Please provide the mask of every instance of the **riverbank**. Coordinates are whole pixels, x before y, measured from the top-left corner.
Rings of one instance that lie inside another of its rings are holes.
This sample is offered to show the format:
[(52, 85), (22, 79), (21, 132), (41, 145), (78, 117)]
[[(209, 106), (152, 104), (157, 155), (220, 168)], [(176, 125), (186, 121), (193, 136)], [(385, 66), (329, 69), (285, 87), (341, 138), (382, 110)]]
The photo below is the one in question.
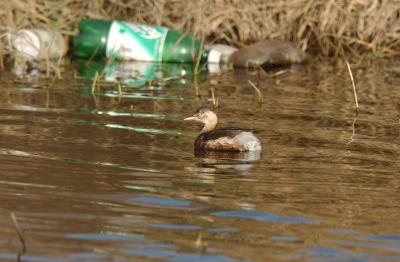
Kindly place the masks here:
[(65, 35), (70, 36), (77, 34), (77, 26), (80, 19), (88, 17), (95, 18), (113, 18), (127, 21), (157, 25), (161, 25), (191, 33), (210, 42), (221, 42), (240, 47), (265, 39), (283, 39), (293, 41), (306, 52), (326, 56), (338, 56), (345, 52), (347, 56), (364, 57), (390, 57), (400, 54), (400, 3), (385, 1), (352, 0), (344, 1), (309, 0), (251, 1), (230, 1), (226, 0), (198, 1), (162, 1), (138, 0), (124, 1), (120, 0), (110, 1), (95, 0), (91, 1), (79, 1), (75, 0), (53, 1), (49, 0), (25, 1), (16, 0), (5, 6), (0, 10), (0, 28), (2, 39), (1, 57), (11, 53), (4, 33), (10, 32), (20, 28), (49, 28), (58, 30)]

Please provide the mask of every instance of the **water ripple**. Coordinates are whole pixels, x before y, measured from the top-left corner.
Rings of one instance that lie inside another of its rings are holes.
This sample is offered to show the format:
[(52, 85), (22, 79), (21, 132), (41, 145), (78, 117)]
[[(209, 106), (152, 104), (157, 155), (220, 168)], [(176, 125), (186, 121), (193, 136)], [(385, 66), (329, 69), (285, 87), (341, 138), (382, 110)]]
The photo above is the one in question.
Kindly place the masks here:
[(221, 217), (238, 218), (242, 218), (253, 219), (261, 221), (277, 222), (286, 223), (305, 223), (303, 224), (317, 223), (320, 221), (319, 220), (303, 218), (301, 217), (296, 217), (282, 216), (264, 212), (259, 211), (241, 210), (233, 210), (229, 211), (220, 211), (211, 213), (210, 215), (215, 216)]
[(145, 236), (141, 235), (126, 234), (114, 233), (68, 233), (70, 234), (65, 234), (65, 237), (69, 238), (78, 239), (84, 239), (101, 240), (122, 241), (143, 240)]

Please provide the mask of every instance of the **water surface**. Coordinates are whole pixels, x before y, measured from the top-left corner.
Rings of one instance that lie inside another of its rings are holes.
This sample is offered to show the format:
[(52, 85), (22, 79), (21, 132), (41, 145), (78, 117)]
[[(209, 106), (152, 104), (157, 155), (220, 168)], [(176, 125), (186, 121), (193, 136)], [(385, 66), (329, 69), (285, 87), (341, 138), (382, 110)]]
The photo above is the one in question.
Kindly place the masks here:
[[(275, 75), (255, 74), (251, 72), (230, 72), (215, 76), (205, 75), (194, 80), (189, 66), (157, 66), (117, 65), (103, 77), (110, 81), (121, 81), (121, 89), (114, 83), (103, 83), (92, 90), (92, 72), (104, 70), (101, 64), (87, 68), (83, 66), (66, 68), (63, 80), (49, 80), (30, 75), (17, 75), (7, 71), (2, 73), (0, 84), (2, 91), (0, 98), (0, 231), (0, 260), (45, 261), (391, 261), (400, 260), (399, 129), (399, 75), (392, 71), (390, 63), (353, 66), (361, 111), (355, 115), (352, 89), (345, 66), (324, 62), (289, 68)], [(193, 142), (201, 127), (197, 124), (184, 122), (199, 106), (212, 106), (212, 90), (219, 103), (218, 113), (221, 127), (232, 125), (255, 129), (265, 148), (260, 154), (236, 154), (193, 151)], [(249, 78), (260, 88), (265, 102), (260, 105), (254, 90), (248, 83)], [(11, 213), (15, 215), (26, 245), (23, 251)]]

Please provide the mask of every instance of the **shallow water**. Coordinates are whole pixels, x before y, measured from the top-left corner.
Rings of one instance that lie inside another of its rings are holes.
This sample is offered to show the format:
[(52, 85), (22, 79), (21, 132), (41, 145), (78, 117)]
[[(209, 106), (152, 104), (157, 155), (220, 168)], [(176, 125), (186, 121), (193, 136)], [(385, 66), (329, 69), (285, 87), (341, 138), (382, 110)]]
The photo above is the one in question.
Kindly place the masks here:
[[(121, 80), (123, 84), (120, 90), (113, 83), (91, 90), (92, 81), (75, 75), (90, 77), (97, 68), (68, 68), (63, 79), (51, 81), (36, 78), (35, 74), (20, 76), (4, 71), (1, 76), (0, 117), (0, 204), (0, 260), (9, 261), (182, 261), (400, 261), (399, 129), (399, 75), (390, 69), (390, 64), (376, 64), (353, 67), (359, 96), (360, 112), (356, 116), (351, 85), (345, 66), (319, 62), (315, 65), (297, 66), (270, 76), (244, 72), (226, 73), (218, 77), (203, 77), (193, 80), (189, 73), (192, 68), (171, 66), (165, 69), (131, 66), (116, 66), (108, 76), (109, 80)], [(255, 129), (264, 146), (262, 154), (193, 153), (193, 142), (200, 128), (197, 124), (182, 121), (200, 106), (211, 105), (210, 87), (214, 87), (214, 94), (220, 105), (218, 112), (221, 126), (235, 125)], [(257, 84), (264, 97), (264, 104), (259, 104), (248, 79)], [(24, 251), (18, 236), (15, 223), (20, 227), (26, 246)], [(162, 82), (150, 78), (185, 76)], [(196, 97), (195, 84), (199, 86), (200, 97)]]

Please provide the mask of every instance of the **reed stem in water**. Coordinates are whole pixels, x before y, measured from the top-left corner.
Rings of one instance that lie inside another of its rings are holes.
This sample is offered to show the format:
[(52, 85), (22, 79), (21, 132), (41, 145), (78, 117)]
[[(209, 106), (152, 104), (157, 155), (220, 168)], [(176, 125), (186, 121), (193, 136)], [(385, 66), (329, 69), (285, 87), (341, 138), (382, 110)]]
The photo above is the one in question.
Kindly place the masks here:
[(350, 65), (347, 60), (345, 61), (349, 72), (350, 78), (352, 83), (354, 98), (356, 106), (356, 107), (357, 112), (359, 108), (358, 99), (356, 88), (352, 72)]

